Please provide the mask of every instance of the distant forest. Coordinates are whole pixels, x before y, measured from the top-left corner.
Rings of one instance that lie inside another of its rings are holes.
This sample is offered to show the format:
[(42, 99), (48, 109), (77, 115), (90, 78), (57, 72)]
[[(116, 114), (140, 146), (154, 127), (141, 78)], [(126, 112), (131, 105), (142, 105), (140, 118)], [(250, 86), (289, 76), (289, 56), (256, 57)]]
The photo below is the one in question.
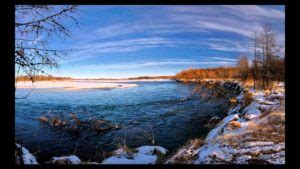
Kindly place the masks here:
[[(31, 81), (35, 82), (37, 81), (41, 81), (58, 80), (56, 81), (63, 80), (70, 80), (75, 79), (77, 78), (65, 77), (57, 77), (49, 75), (48, 76), (44, 75), (36, 75), (34, 76), (29, 77), (27, 76), (20, 76), (16, 77), (16, 81)], [(175, 77), (173, 76), (138, 76), (140, 77), (124, 78), (122, 79), (127, 80), (131, 80), (148, 79), (171, 79)], [(85, 78), (83, 79), (79, 79), (82, 80), (120, 80), (120, 78)]]
[[(254, 58), (251, 62), (244, 56), (239, 58), (236, 67), (219, 67), (215, 68), (197, 69), (188, 69), (181, 72), (175, 75), (175, 79), (183, 81), (197, 80), (208, 79), (229, 79), (240, 80), (244, 82), (249, 81), (253, 81), (253, 88), (262, 88), (266, 89), (272, 86), (273, 82), (278, 81), (285, 81), (285, 58), (276, 57), (271, 60), (267, 59), (263, 61), (260, 61)], [(268, 64), (264, 62), (271, 62)]]
[(48, 76), (42, 75), (37, 75), (35, 76), (20, 76), (16, 77), (16, 81), (31, 81), (33, 82), (38, 81), (42, 81), (57, 80), (69, 80), (73, 78), (67, 77), (56, 77), (49, 75)]
[(284, 49), (277, 41), (276, 34), (272, 30), (271, 24), (266, 24), (261, 32), (255, 32), (255, 35), (253, 37), (253, 50), (254, 56), (252, 60), (249, 60), (247, 56), (241, 56), (238, 61), (236, 67), (204, 69), (191, 69), (183, 71), (177, 74), (175, 78), (184, 80), (193, 79), (201, 79), (205, 78), (212, 79), (220, 78), (225, 79), (227, 78), (232, 79), (238, 79), (242, 81), (253, 80), (253, 88), (262, 88), (264, 89), (272, 87), (274, 81), (285, 81), (285, 58)]

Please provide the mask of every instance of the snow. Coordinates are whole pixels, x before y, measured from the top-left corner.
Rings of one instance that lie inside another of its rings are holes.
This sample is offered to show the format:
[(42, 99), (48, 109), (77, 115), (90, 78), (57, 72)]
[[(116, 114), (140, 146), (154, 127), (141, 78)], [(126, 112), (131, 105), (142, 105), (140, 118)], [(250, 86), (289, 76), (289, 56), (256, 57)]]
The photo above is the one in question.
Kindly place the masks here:
[[(277, 164), (285, 164), (285, 142), (280, 142), (276, 139), (266, 136), (267, 140), (266, 142), (265, 138), (256, 137), (250, 133), (256, 130), (255, 126), (264, 127), (263, 125), (269, 125), (265, 127), (270, 127), (275, 129), (278, 127), (285, 127), (280, 123), (284, 122), (284, 102), (281, 101), (285, 99), (284, 88), (283, 90), (284, 84), (277, 86), (271, 91), (258, 91), (251, 89), (250, 91), (253, 95), (253, 99), (254, 101), (242, 110), (241, 109), (243, 101), (243, 92), (236, 98), (238, 104), (231, 108), (228, 112), (228, 116), (226, 117), (213, 129), (209, 133), (206, 137), (204, 145), (196, 149), (192, 149), (193, 145), (191, 144), (182, 148), (173, 156), (166, 162), (175, 163), (176, 157), (186, 157), (196, 153), (199, 157), (193, 160), (188, 163), (201, 164), (225, 164), (229, 163), (240, 164), (248, 164), (254, 162), (250, 160), (261, 160), (266, 163)], [(240, 124), (238, 128), (233, 128), (229, 125), (231, 121), (236, 121)], [(275, 110), (275, 113), (265, 114), (262, 117), (262, 112), (269, 112)], [(276, 121), (280, 122), (277, 125)], [(285, 133), (278, 133), (283, 135)], [(274, 124), (270, 123), (271, 120)], [(273, 124), (274, 126), (268, 126)]]
[(81, 80), (83, 81), (75, 80), (65, 80), (63, 81), (38, 81), (34, 83), (33, 83), (30, 81), (23, 81), (16, 83), (16, 87), (19, 88), (31, 88), (50, 89), (57, 88), (67, 90), (71, 90), (90, 89), (98, 89), (125, 88), (134, 87), (138, 86), (137, 84), (121, 83), (110, 83), (99, 81), (100, 82), (95, 82), (87, 80)]
[(17, 148), (21, 148), (20, 147), (22, 148), (22, 156), (21, 156), (24, 163), (25, 164), (38, 164), (36, 158), (25, 148), (23, 146), (21, 147), (21, 145), (17, 144), (16, 143)]
[(69, 155), (71, 156), (56, 157), (52, 157), (52, 160), (51, 158), (50, 163), (59, 164), (80, 164), (81, 162), (81, 161), (78, 157), (74, 155)]
[(252, 159), (253, 158), (249, 155), (243, 155), (238, 157), (237, 157), (235, 161), (236, 164), (247, 164), (248, 162), (246, 161)]
[(239, 103), (238, 105), (230, 109), (227, 114), (229, 115), (234, 114), (240, 113), (239, 112), (241, 108), (241, 106)]
[(283, 151), (280, 152), (275, 154), (266, 154), (266, 155), (264, 154), (259, 156), (259, 158), (267, 161), (270, 163), (277, 164), (284, 164), (285, 162), (285, 152)]
[(244, 116), (244, 118), (250, 120), (248, 119), (252, 119), (255, 118), (261, 114), (260, 110), (257, 108), (261, 105), (257, 104), (259, 103), (253, 102), (251, 104), (244, 109), (242, 113)]
[(246, 142), (245, 144), (246, 146), (244, 147), (248, 147), (261, 146), (269, 146), (275, 144), (272, 142), (266, 142), (260, 141), (257, 141), (253, 142)]
[(142, 146), (140, 147), (135, 149), (137, 152), (132, 155), (129, 155), (125, 150), (121, 149), (116, 150), (115, 153), (116, 155), (110, 157), (106, 159), (101, 163), (103, 164), (155, 164), (156, 161), (158, 157), (157, 158), (157, 154), (154, 153), (155, 150), (162, 154), (166, 154), (167, 150), (165, 148), (158, 146)]
[(235, 119), (239, 119), (238, 115), (237, 114), (234, 114), (230, 115), (223, 119), (216, 128), (210, 131), (206, 138), (206, 142), (210, 142), (217, 136), (221, 133), (223, 128), (232, 120)]

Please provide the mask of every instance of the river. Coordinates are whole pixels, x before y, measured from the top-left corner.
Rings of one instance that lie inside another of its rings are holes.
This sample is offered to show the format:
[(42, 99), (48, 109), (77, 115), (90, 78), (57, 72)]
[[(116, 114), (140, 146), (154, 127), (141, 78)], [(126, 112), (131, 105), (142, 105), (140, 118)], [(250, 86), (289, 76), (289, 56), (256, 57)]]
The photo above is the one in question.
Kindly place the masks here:
[[(133, 148), (140, 146), (155, 144), (166, 148), (172, 153), (181, 146), (185, 144), (189, 139), (197, 137), (205, 137), (209, 130), (205, 126), (207, 120), (214, 116), (222, 114), (228, 107), (222, 102), (202, 102), (200, 95), (192, 94), (196, 84), (185, 84), (171, 81), (125, 82), (139, 85), (136, 87), (105, 90), (101, 89), (71, 90), (34, 89), (26, 99), (16, 99), (15, 126), (15, 136), (17, 141), (21, 143), (33, 153), (36, 152), (38, 162), (44, 162), (55, 156), (69, 155), (74, 153), (83, 160), (89, 160), (100, 162), (106, 156), (104, 152), (109, 152), (117, 149), (119, 145), (125, 144)], [(40, 116), (64, 117), (68, 116), (69, 111), (73, 113), (83, 122), (87, 123), (79, 128), (79, 133), (69, 132), (71, 131), (50, 126), (37, 120)], [(114, 124), (120, 124), (123, 128), (116, 130), (111, 130), (97, 134), (89, 123), (99, 119), (110, 120)], [(30, 92), (30, 89), (17, 89), (16, 93), (16, 97), (21, 97)]]

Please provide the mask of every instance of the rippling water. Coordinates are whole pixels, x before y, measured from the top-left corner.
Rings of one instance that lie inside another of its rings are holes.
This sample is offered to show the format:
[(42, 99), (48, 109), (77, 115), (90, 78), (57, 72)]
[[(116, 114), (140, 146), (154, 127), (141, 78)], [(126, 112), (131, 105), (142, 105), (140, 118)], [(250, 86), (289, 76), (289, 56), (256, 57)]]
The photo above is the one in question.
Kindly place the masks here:
[[(181, 146), (190, 139), (196, 137), (205, 137), (209, 130), (204, 127), (207, 120), (213, 116), (222, 114), (227, 107), (221, 102), (202, 103), (199, 96), (191, 94), (194, 88), (194, 84), (184, 84), (171, 81), (166, 81), (162, 82), (129, 82), (140, 85), (136, 87), (124, 89), (100, 90), (52, 91), (48, 89), (36, 89), (25, 99), (16, 99), (16, 122), (15, 126), (16, 136), (16, 140), (21, 143), (32, 152), (37, 151), (37, 157), (40, 162), (49, 160), (53, 156), (69, 155), (75, 152), (81, 159), (86, 160), (90, 159), (100, 162), (103, 157), (103, 151), (112, 151), (125, 142), (130, 147), (135, 147), (152, 144), (152, 140), (154, 136), (155, 144), (166, 148), (172, 152)], [(113, 124), (120, 123), (124, 128), (117, 130), (111, 130), (105, 133), (97, 134), (90, 125), (86, 125), (80, 128), (80, 134), (75, 134), (72, 132), (52, 127), (38, 121), (38, 117), (46, 115), (61, 116), (66, 116), (69, 111), (76, 114), (79, 119), (84, 122), (88, 122), (98, 119), (110, 120)], [(16, 97), (22, 97), (28, 93), (29, 89), (17, 89)]]

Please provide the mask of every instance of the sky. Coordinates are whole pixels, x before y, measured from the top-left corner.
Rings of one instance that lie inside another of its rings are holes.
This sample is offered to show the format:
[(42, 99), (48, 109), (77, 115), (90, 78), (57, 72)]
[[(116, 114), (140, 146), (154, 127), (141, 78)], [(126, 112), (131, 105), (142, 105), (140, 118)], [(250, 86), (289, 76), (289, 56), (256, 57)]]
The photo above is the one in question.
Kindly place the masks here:
[(264, 23), (271, 23), (275, 32), (278, 36), (278, 41), (283, 45), (285, 42), (285, 13), (284, 6), (258, 6), (254, 5), (250, 6), (241, 6), (235, 5), (229, 6), (205, 5), (195, 6), (197, 5), (155, 6), (92, 6), (84, 5), (79, 7), (80, 20), (81, 24), (78, 26), (68, 22), (65, 22), (73, 34), (71, 39), (53, 39), (48, 43), (52, 48), (70, 49), (74, 50), (68, 56), (66, 60), (59, 61), (60, 69), (47, 71), (55, 76), (65, 76), (79, 78), (121, 78), (143, 76), (173, 75), (185, 69), (192, 68), (207, 68), (221, 66), (233, 66), (241, 55), (246, 55), (251, 59), (253, 55), (251, 38), (255, 31), (260, 31)]

